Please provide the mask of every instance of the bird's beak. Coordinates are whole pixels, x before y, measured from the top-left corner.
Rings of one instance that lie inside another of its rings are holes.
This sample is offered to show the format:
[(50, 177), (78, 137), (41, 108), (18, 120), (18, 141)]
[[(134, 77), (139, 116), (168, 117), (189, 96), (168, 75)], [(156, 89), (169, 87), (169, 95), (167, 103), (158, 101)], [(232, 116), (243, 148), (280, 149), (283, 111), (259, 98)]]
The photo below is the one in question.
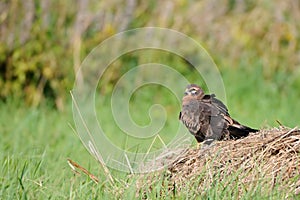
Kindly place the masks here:
[(188, 95), (189, 94), (186, 90), (186, 92), (184, 92), (184, 95)]

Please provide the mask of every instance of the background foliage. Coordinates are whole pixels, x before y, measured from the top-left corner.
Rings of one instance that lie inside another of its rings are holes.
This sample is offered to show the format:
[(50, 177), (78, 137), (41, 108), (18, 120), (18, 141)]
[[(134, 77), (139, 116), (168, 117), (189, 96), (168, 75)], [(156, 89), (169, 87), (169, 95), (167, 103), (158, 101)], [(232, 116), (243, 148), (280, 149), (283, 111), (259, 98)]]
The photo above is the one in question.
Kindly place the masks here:
[[(221, 70), (236, 70), (240, 68), (242, 73), (254, 73), (259, 70), (264, 81), (273, 83), (275, 90), (279, 90), (287, 96), (284, 92), (286, 88), (292, 86), (299, 87), (300, 83), (298, 78), (300, 61), (299, 54), (300, 6), (298, 1), (263, 0), (253, 1), (244, 0), (198, 1), (169, 0), (160, 2), (132, 0), (122, 1), (108, 1), (83, 0), (71, 1), (43, 0), (39, 1), (33, 0), (24, 1), (18, 0), (0, 1), (0, 89), (0, 97), (5, 100), (9, 95), (24, 98), (29, 105), (38, 105), (46, 98), (53, 100), (58, 108), (62, 109), (68, 92), (72, 87), (75, 72), (83, 59), (91, 49), (113, 34), (129, 29), (146, 26), (156, 26), (174, 29), (184, 33), (201, 42), (211, 53)], [(123, 59), (113, 73), (111, 84), (120, 76), (120, 65), (130, 65), (131, 59)], [(190, 69), (183, 65), (182, 69), (183, 73), (190, 73)]]

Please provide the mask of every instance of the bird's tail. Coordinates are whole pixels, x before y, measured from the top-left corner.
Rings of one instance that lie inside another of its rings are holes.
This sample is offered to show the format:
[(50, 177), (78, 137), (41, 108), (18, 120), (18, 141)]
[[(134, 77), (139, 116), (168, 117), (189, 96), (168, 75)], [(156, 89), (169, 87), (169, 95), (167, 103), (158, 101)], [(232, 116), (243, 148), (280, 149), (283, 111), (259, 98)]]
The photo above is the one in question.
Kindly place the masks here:
[(230, 138), (237, 139), (239, 138), (248, 136), (250, 132), (257, 132), (260, 130), (250, 128), (250, 127), (243, 125), (242, 125), (238, 122), (237, 121), (232, 119), (232, 121), (233, 123), (229, 125), (228, 130), (230, 134)]

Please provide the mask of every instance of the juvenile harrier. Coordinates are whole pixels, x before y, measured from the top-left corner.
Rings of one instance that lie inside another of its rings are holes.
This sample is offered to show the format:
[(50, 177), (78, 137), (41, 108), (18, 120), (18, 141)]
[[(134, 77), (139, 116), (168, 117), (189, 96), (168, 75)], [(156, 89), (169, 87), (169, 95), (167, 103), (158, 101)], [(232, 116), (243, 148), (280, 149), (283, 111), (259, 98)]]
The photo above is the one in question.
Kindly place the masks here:
[(249, 132), (257, 132), (258, 130), (250, 128), (246, 126), (242, 125), (238, 122), (230, 117), (227, 107), (219, 100), (216, 98), (214, 94), (208, 95), (204, 94), (204, 92), (199, 86), (195, 84), (187, 85), (182, 102), (182, 110), (179, 115), (179, 118), (187, 128), (191, 134), (193, 134), (198, 142), (199, 143), (204, 141), (204, 145), (209, 145), (215, 140), (237, 139), (239, 138), (248, 136)]

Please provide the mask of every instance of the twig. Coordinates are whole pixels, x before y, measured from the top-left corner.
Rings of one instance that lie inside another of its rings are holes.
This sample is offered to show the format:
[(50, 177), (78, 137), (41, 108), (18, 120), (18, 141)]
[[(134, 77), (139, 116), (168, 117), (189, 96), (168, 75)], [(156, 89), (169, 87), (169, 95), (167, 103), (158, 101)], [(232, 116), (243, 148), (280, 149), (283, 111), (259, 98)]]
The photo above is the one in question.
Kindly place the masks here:
[(87, 170), (81, 166), (77, 163), (71, 160), (72, 159), (67, 159), (69, 165), (74, 172), (79, 174), (79, 173), (76, 169), (76, 168), (80, 170), (87, 175), (97, 184), (99, 183), (99, 179), (95, 176), (92, 174)]

